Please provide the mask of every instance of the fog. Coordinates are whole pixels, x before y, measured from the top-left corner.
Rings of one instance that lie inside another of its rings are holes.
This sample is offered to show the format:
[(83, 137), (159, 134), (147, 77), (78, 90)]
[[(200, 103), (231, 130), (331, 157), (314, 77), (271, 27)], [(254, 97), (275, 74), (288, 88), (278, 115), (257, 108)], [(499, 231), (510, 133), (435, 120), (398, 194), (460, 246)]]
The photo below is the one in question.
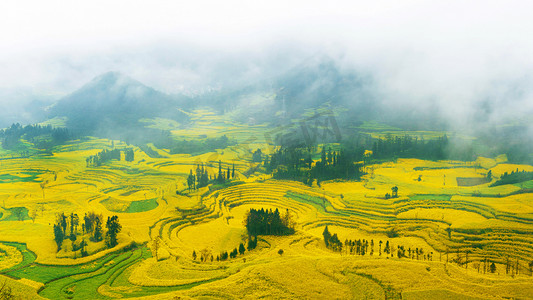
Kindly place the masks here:
[(157, 1), (1, 1), (0, 11), (0, 102), (10, 113), (1, 118), (32, 120), (26, 111), (29, 103), (39, 101), (45, 106), (77, 89), (95, 77), (107, 71), (119, 71), (163, 92), (196, 95), (234, 85), (267, 80), (318, 55), (332, 58), (339, 69), (353, 71), (371, 79), (367, 90), (372, 90), (372, 98), (392, 110), (406, 107), (419, 111), (437, 111), (454, 128), (469, 128), (514, 122), (529, 123), (527, 115), (533, 111), (533, 20), (530, 16), (533, 6), (529, 1), (448, 1), (441, 3), (430, 1), (290, 1)]

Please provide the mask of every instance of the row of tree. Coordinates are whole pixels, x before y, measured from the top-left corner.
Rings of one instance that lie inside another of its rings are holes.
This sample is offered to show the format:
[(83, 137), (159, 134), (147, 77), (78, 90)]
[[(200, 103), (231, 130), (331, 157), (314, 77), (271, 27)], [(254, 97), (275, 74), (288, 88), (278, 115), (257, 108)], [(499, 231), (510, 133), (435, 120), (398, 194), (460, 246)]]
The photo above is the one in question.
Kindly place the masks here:
[(373, 158), (380, 159), (387, 159), (400, 157), (405, 158), (414, 158), (436, 160), (446, 159), (447, 157), (448, 137), (445, 135), (436, 139), (428, 140), (419, 140), (418, 137), (414, 137), (407, 135), (393, 137), (389, 135), (384, 139), (378, 138), (372, 145)]
[[(323, 232), (324, 241), (326, 246), (334, 251), (341, 252), (352, 255), (374, 255), (375, 244), (372, 238), (370, 241), (363, 239), (353, 240), (346, 239), (343, 244), (339, 239), (336, 233), (332, 234), (329, 231), (328, 226), (326, 226)], [(433, 260), (433, 252), (425, 253), (424, 252), (423, 248), (406, 248), (401, 245), (395, 247), (387, 240), (384, 246), (381, 240), (376, 244), (379, 246), (378, 251), (380, 257), (384, 252), (387, 256), (394, 257), (395, 253), (397, 258), (407, 258), (419, 260)]]
[(127, 148), (123, 149), (117, 149), (109, 150), (105, 149), (101, 151), (94, 155), (90, 156), (86, 158), (86, 167), (98, 167), (107, 162), (113, 159), (120, 161), (121, 159), (121, 154), (123, 151), (125, 155), (124, 160), (130, 162), (134, 160), (134, 150), (131, 148)]
[[(373, 239), (369, 241), (364, 239), (352, 240), (346, 239), (343, 244), (339, 239), (336, 233), (331, 234), (327, 225), (323, 232), (324, 240), (326, 247), (334, 251), (351, 255), (374, 255), (374, 251), (375, 245), (378, 245), (378, 255), (382, 256), (383, 252), (388, 257), (406, 258), (416, 260), (433, 261), (434, 255), (433, 251), (425, 252), (423, 248), (407, 248), (402, 245), (394, 246), (388, 240), (383, 244), (381, 240), (375, 244)], [(468, 269), (469, 261), (469, 255), (471, 251), (467, 250), (463, 253), (457, 251), (456, 256), (449, 260), (449, 252), (446, 250), (446, 263), (453, 262)], [(479, 272), (489, 272), (494, 273), (498, 270), (495, 262), (491, 262), (488, 258), (483, 258), (483, 260), (475, 262), (471, 265)], [(517, 258), (514, 262), (507, 256), (505, 264), (506, 268), (506, 274), (510, 274), (514, 275), (519, 273), (520, 266)], [(529, 272), (533, 275), (533, 260), (528, 263)]]
[(491, 187), (496, 186), (510, 184), (514, 184), (526, 181), (533, 180), (533, 172), (528, 172), (524, 170), (520, 171), (516, 170), (517, 171), (512, 171), (511, 173), (505, 172), (505, 173), (501, 175), (500, 179), (496, 181), (490, 185)]
[[(233, 250), (228, 253), (227, 251), (221, 251), (219, 255), (218, 254), (215, 261), (224, 261), (228, 259), (232, 259), (237, 257), (239, 255), (243, 255), (246, 250), (251, 251), (257, 247), (257, 236), (253, 237), (255, 238), (249, 237), (247, 248), (243, 245), (245, 244), (241, 242), (238, 247), (234, 248)], [(197, 253), (194, 249), (192, 255), (193, 260), (199, 259), (202, 262), (206, 262), (210, 260), (211, 262), (215, 259), (210, 250), (206, 248)]]
[(68, 129), (64, 128), (55, 128), (50, 125), (43, 126), (39, 125), (29, 125), (23, 126), (18, 123), (16, 123), (5, 129), (0, 129), (0, 140), (4, 149), (15, 149), (20, 143), (20, 139), (23, 138), (35, 144), (36, 147), (40, 149), (47, 149), (65, 142), (72, 138), (72, 136)]
[(187, 178), (187, 184), (189, 192), (192, 190), (200, 188), (207, 186), (212, 183), (223, 184), (228, 181), (235, 178), (235, 165), (233, 165), (231, 171), (228, 165), (227, 170), (223, 170), (221, 165), (221, 161), (219, 159), (218, 166), (218, 174), (209, 175), (206, 167), (205, 169), (203, 164), (197, 166), (196, 170), (196, 174), (193, 174), (192, 168)]
[(250, 209), (246, 214), (244, 220), (244, 224), (250, 236), (265, 235), (286, 235), (294, 233), (294, 225), (289, 210), (287, 209), (283, 217), (276, 207), (275, 211), (262, 209)]

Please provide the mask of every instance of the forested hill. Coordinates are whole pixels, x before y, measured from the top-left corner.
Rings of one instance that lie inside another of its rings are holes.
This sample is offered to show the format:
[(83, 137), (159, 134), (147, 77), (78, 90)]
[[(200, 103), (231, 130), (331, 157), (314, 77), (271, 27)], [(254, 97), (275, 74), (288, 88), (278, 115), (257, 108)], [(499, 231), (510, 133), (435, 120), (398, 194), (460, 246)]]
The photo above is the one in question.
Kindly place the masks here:
[(95, 135), (108, 135), (109, 131), (115, 132), (142, 126), (137, 122), (142, 118), (165, 117), (182, 123), (188, 117), (178, 109), (187, 106), (191, 100), (184, 96), (169, 96), (145, 85), (129, 77), (117, 72), (110, 72), (97, 77), (83, 87), (58, 101), (56, 105), (52, 108), (50, 117), (68, 117), (67, 127), (76, 132)]

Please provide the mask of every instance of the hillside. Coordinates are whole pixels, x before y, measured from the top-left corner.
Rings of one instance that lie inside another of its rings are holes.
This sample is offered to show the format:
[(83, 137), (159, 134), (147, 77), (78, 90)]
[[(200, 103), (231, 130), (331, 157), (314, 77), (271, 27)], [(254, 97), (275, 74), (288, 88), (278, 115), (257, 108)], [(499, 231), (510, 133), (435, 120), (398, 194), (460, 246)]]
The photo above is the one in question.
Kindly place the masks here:
[(190, 99), (184, 96), (170, 96), (155, 90), (125, 75), (115, 72), (109, 72), (95, 78), (84, 86), (58, 101), (50, 110), (50, 118), (59, 117), (67, 117), (66, 125), (70, 129), (85, 134), (101, 136), (122, 136), (130, 130), (134, 131), (143, 125), (138, 121), (143, 118), (153, 118), (157, 117), (166, 118), (180, 122), (186, 122), (187, 118), (179, 109), (187, 106)]

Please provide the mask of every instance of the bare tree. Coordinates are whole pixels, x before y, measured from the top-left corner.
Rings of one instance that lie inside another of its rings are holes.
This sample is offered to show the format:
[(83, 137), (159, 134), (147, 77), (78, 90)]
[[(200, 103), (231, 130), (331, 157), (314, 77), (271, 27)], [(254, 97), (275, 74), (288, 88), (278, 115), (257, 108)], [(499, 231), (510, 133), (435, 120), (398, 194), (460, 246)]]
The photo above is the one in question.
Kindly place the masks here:
[(33, 223), (34, 223), (37, 216), (37, 209), (33, 209), (35, 210), (32, 210), (30, 217), (32, 219)]
[(154, 239), (153, 244), (153, 246), (155, 254), (156, 260), (156, 261), (160, 260), (158, 258), (158, 251), (160, 247), (161, 243), (160, 237), (158, 236)]
[(43, 195), (43, 199), (45, 199), (45, 188), (48, 182), (49, 181), (45, 181), (41, 183), (40, 182), (40, 186), (42, 190)]

